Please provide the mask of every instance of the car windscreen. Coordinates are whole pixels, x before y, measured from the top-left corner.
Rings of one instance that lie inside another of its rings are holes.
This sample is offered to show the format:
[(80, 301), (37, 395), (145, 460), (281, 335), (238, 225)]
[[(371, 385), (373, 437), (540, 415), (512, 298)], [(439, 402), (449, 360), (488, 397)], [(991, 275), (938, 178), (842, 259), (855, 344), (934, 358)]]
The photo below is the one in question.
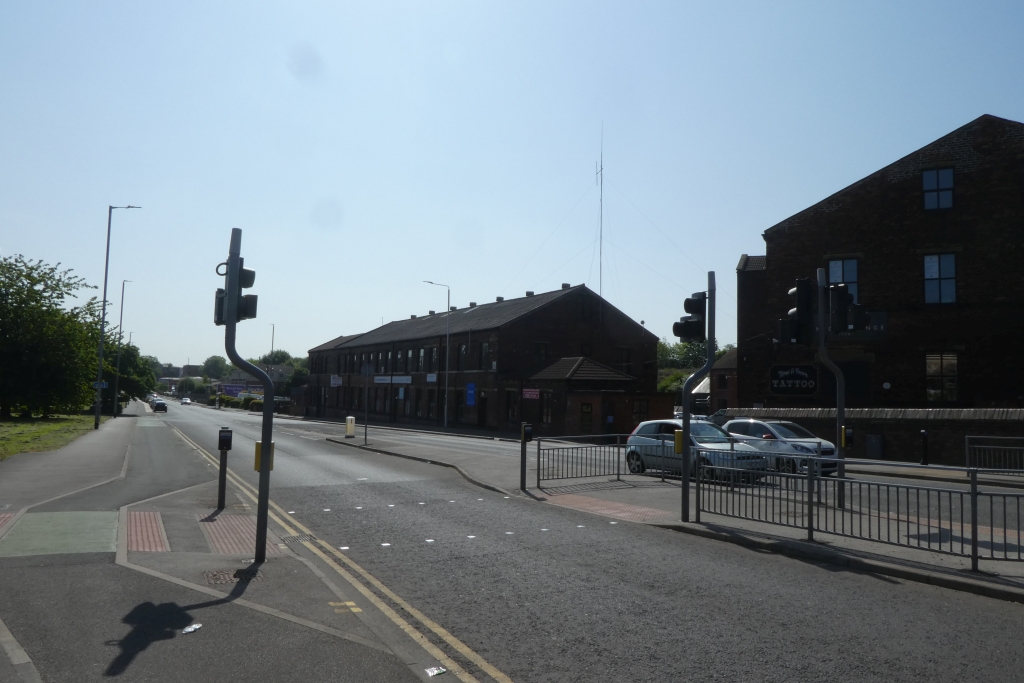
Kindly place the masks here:
[(705, 443), (726, 442), (730, 439), (730, 435), (715, 424), (707, 422), (691, 422), (690, 427), (691, 436), (699, 443)]
[(804, 428), (794, 423), (788, 422), (780, 422), (778, 423), (772, 423), (772, 427), (778, 432), (781, 437), (786, 438), (816, 438), (814, 435)]

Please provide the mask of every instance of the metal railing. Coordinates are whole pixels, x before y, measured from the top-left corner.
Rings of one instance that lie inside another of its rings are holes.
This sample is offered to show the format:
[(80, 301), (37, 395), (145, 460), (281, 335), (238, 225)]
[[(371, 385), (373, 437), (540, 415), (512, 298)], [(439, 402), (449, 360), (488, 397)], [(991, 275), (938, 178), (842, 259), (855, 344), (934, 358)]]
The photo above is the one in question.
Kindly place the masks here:
[(1024, 437), (965, 436), (965, 451), (966, 457), (965, 468), (979, 468), (1024, 474)]
[[(606, 435), (571, 436), (554, 439), (536, 438), (537, 476), (537, 488), (544, 481), (604, 476), (614, 476), (619, 479), (625, 468), (622, 457), (624, 444), (629, 435), (610, 434)], [(591, 443), (578, 443), (582, 441)]]
[[(967, 475), (968, 484), (925, 485), (820, 476), (822, 465), (834, 465), (834, 458), (808, 458), (806, 472), (792, 473), (769, 470), (754, 475), (739, 463), (726, 466), (698, 457), (695, 466), (697, 522), (702, 512), (803, 529), (811, 541), (818, 532), (972, 558), (975, 571), (979, 559), (1024, 561), (1022, 502), (1024, 492), (978, 489), (978, 468), (911, 466), (923, 470), (945, 470)], [(859, 465), (909, 467), (906, 463), (858, 460)]]

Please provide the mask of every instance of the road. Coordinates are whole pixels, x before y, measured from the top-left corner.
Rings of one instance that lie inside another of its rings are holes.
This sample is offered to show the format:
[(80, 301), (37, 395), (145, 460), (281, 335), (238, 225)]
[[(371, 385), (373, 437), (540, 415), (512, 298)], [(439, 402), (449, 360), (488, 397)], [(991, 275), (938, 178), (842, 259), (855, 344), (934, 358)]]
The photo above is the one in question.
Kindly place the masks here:
[[(666, 530), (624, 522), (477, 488), (449, 469), (334, 445), (323, 438), (341, 427), (281, 420), (275, 427), (276, 456), (270, 497), (320, 538), (332, 544), (515, 681), (625, 680), (907, 681), (1014, 680), (1022, 676), (1018, 634), (1024, 626), (1024, 607), (978, 596), (766, 554)], [(221, 424), (235, 430), (232, 469), (254, 485), (257, 477), (250, 464), (253, 440), (259, 436), (259, 417), (173, 404), (161, 419), (211, 451)], [(409, 434), (401, 437), (422, 442), (424, 456), (444, 450), (476, 447), (450, 436)], [(495, 457), (513, 457), (518, 446), (493, 442)]]

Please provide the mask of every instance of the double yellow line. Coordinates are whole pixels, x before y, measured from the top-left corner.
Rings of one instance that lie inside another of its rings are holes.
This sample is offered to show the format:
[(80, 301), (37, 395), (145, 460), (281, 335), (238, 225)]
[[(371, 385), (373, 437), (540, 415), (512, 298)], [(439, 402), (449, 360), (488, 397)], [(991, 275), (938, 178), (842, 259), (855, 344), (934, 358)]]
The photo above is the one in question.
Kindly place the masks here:
[[(388, 588), (375, 577), (333, 546), (318, 539), (314, 542), (304, 540), (303, 545), (329, 565), (397, 626), (447, 669), (465, 683), (480, 683), (477, 679), (449, 657), (356, 577), (353, 572), (362, 578), (413, 618), (499, 683), (512, 683), (511, 679), (488, 662), (449, 632)], [(269, 516), (289, 535), (307, 534), (314, 536), (313, 532), (296, 520), (273, 501), (269, 499)], [(238, 476), (229, 468), (228, 477), (252, 502), (257, 503), (258, 490)], [(172, 427), (179, 436), (213, 465), (219, 468), (219, 460), (176, 428)], [(325, 549), (331, 556), (324, 554)]]

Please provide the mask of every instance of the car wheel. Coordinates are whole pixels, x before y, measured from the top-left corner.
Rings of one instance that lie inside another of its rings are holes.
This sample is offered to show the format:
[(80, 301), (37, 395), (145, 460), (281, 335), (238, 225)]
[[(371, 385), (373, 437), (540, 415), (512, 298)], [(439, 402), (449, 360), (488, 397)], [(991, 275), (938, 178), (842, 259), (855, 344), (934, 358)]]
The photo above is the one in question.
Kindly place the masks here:
[(708, 482), (713, 480), (718, 476), (715, 470), (711, 465), (710, 461), (706, 458), (701, 458), (700, 463), (701, 477)]
[(639, 455), (635, 452), (631, 452), (627, 454), (626, 460), (629, 471), (632, 474), (641, 474), (645, 472), (645, 466)]
[(797, 470), (796, 462), (792, 459), (782, 459), (778, 464), (777, 469), (781, 472), (791, 474), (795, 474)]

